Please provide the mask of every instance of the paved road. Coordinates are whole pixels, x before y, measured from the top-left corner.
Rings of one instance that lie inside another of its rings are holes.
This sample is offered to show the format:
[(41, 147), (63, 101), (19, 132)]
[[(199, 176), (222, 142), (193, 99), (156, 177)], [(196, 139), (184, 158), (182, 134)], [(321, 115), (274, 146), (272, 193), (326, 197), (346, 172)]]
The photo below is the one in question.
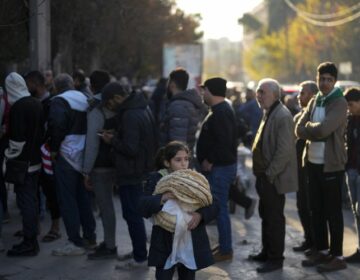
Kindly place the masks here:
[[(301, 254), (292, 252), (291, 248), (301, 240), (301, 230), (296, 211), (295, 195), (291, 194), (287, 197), (286, 208), (287, 225), (286, 232), (286, 243), (285, 262), (283, 270), (261, 275), (255, 272), (256, 264), (246, 260), (248, 254), (257, 251), (260, 247), (260, 220), (257, 212), (249, 221), (245, 221), (243, 209), (237, 207), (235, 215), (231, 215), (234, 247), (234, 261), (220, 263), (203, 270), (197, 273), (197, 279), (203, 280), (236, 279), (246, 280), (255, 279), (267, 279), (271, 280), (288, 279), (294, 280), (299, 279), (316, 280), (321, 279), (340, 280), (355, 280), (360, 279), (360, 265), (350, 265), (346, 270), (328, 274), (318, 274), (314, 268), (302, 268), (300, 263), (303, 258)], [(0, 253), (0, 280), (19, 280), (24, 279), (28, 280), (37, 279), (51, 280), (56, 279), (66, 280), (79, 279), (84, 280), (135, 279), (139, 280), (154, 279), (154, 269), (138, 269), (131, 271), (114, 270), (117, 260), (93, 261), (88, 261), (85, 256), (69, 257), (57, 257), (51, 256), (51, 250), (64, 243), (64, 238), (53, 243), (40, 243), (41, 251), (38, 256), (29, 258), (7, 258), (4, 253)], [(19, 241), (11, 235), (19, 228), (19, 213), (15, 206), (14, 195), (10, 194), (11, 214), (11, 223), (4, 225), (3, 230), (3, 238), (6, 242), (5, 247), (9, 248), (14, 243)], [(115, 197), (115, 202), (117, 210), (117, 235), (118, 253), (127, 253), (131, 248), (126, 226), (122, 219), (119, 200)], [(353, 252), (356, 246), (356, 239), (353, 224), (353, 220), (349, 210), (344, 210), (345, 223), (344, 254), (347, 255)], [(216, 226), (209, 226), (208, 230), (211, 241), (215, 243), (217, 234)], [(43, 234), (47, 231), (49, 222), (48, 214), (41, 225)], [(97, 217), (99, 241), (102, 239), (101, 222)], [(147, 229), (150, 235), (151, 224), (147, 223)], [(256, 196), (252, 188), (251, 195)], [(62, 227), (63, 236), (65, 235)]]

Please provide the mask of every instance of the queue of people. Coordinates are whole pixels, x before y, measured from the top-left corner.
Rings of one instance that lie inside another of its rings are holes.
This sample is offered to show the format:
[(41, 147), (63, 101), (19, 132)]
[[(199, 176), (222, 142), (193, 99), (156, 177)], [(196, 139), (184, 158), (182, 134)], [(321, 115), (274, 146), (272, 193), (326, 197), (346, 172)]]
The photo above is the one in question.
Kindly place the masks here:
[[(188, 89), (189, 75), (185, 69), (176, 69), (170, 73), (166, 86), (155, 100), (148, 100), (145, 94), (111, 78), (107, 71), (97, 70), (92, 72), (87, 86), (84, 71), (76, 71), (72, 76), (63, 72), (56, 76), (50, 86), (46, 81), (46, 76), (36, 70), (23, 76), (13, 72), (5, 80), (5, 93), (1, 101), (1, 116), (4, 129), (1, 138), (5, 170), (0, 179), (0, 219), (6, 209), (5, 182), (13, 184), (22, 218), (21, 241), (6, 251), (8, 257), (35, 256), (39, 253), (39, 194), (44, 192), (52, 221), (49, 231), (40, 241), (51, 242), (61, 238), (60, 221), (64, 223), (67, 241), (51, 253), (56, 256), (86, 255), (89, 260), (118, 258), (117, 269), (133, 269), (149, 265), (156, 267), (156, 279), (172, 279), (176, 269), (180, 279), (194, 279), (196, 271), (217, 262), (231, 261), (234, 255), (228, 202), (235, 193), (233, 189), (237, 174), (239, 127), (237, 115), (226, 97), (226, 80), (220, 77), (209, 78), (197, 89)], [(334, 86), (337, 79), (337, 68), (333, 62), (325, 62), (318, 66), (316, 82), (306, 81), (300, 84), (301, 90), (298, 97), (301, 111), (294, 117), (281, 101), (281, 88), (277, 80), (266, 78), (259, 82), (251, 103), (251, 111), (257, 110), (256, 119), (247, 125), (254, 135), (243, 144), (252, 147), (253, 172), (256, 179), (255, 187), (259, 197), (259, 211), (262, 237), (260, 251), (249, 256), (249, 261), (260, 262), (257, 273), (266, 273), (283, 268), (285, 243), (285, 222), (284, 207), (287, 192), (296, 192), (299, 217), (304, 230), (304, 241), (293, 250), (305, 253), (304, 267), (316, 266), (318, 272), (330, 272), (347, 268), (346, 262), (360, 262), (360, 248), (350, 257), (343, 257), (343, 241), (342, 192), (345, 170), (355, 219), (359, 229), (358, 195), (357, 191), (360, 165), (359, 142), (360, 89), (354, 88), (344, 92)], [(120, 198), (122, 215), (127, 225), (133, 250), (123, 255), (117, 255), (116, 228), (116, 216), (113, 199), (114, 189)], [(96, 226), (92, 206), (93, 201), (99, 207), (105, 240), (97, 241)], [(213, 220), (217, 221), (218, 245), (211, 248), (205, 226)], [(149, 251), (146, 243), (147, 237), (143, 218), (151, 218), (153, 224)], [(250, 218), (254, 211), (257, 200), (247, 197), (246, 218)], [(166, 102), (162, 106), (151, 102)]]

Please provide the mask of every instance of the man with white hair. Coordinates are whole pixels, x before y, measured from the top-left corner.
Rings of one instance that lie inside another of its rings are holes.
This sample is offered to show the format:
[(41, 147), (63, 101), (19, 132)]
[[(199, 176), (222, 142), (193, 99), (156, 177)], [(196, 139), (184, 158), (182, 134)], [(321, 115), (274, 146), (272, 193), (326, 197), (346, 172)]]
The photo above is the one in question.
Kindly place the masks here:
[[(38, 229), (38, 178), (41, 167), (40, 147), (43, 139), (44, 127), (43, 112), (41, 102), (30, 95), (24, 79), (19, 74), (12, 72), (6, 78), (5, 83), (8, 96), (8, 100), (11, 107), (10, 111), (9, 136), (9, 145), (5, 152), (5, 159), (7, 163), (8, 172), (10, 172), (9, 160), (23, 163), (28, 166), (24, 181), (15, 183), (14, 187), (17, 197), (17, 204), (21, 212), (22, 220), (22, 225), (24, 237), (21, 243), (13, 246), (7, 253), (8, 257), (33, 256), (37, 255), (39, 251), (39, 247), (37, 239)], [(20, 177), (16, 170), (12, 170), (16, 175)]]
[(260, 262), (264, 264), (256, 269), (258, 273), (264, 273), (273, 271), (282, 268), (284, 256), (285, 226), (284, 208), (285, 202), (285, 193), (296, 191), (298, 187), (297, 176), (297, 167), (293, 118), (290, 112), (280, 101), (280, 88), (279, 83), (275, 80), (267, 78), (260, 81), (256, 93), (257, 101), (264, 112), (262, 120), (253, 143), (253, 171), (256, 177), (256, 187), (259, 197), (259, 214), (262, 220), (262, 250), (257, 254), (250, 255), (248, 259)]

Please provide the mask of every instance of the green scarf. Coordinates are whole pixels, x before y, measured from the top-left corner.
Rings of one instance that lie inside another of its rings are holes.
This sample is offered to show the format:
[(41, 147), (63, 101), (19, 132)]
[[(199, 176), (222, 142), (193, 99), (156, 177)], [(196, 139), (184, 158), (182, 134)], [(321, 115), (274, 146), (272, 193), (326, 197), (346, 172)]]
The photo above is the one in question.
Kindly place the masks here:
[(328, 103), (337, 98), (342, 97), (343, 97), (343, 94), (341, 89), (337, 87), (335, 87), (329, 94), (325, 96), (319, 91), (316, 95), (316, 107), (325, 107)]

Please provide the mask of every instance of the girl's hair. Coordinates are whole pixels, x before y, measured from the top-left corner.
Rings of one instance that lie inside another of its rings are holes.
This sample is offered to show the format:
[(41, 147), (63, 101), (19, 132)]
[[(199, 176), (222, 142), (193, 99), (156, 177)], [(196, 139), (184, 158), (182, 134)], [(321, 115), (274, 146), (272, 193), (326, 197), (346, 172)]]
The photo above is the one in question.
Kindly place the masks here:
[(165, 168), (164, 161), (166, 161), (170, 162), (171, 159), (176, 156), (176, 154), (180, 151), (185, 151), (189, 156), (190, 158), (190, 151), (188, 147), (185, 143), (178, 141), (173, 141), (168, 143), (165, 147), (160, 148), (157, 153), (155, 159), (155, 166), (157, 170)]

